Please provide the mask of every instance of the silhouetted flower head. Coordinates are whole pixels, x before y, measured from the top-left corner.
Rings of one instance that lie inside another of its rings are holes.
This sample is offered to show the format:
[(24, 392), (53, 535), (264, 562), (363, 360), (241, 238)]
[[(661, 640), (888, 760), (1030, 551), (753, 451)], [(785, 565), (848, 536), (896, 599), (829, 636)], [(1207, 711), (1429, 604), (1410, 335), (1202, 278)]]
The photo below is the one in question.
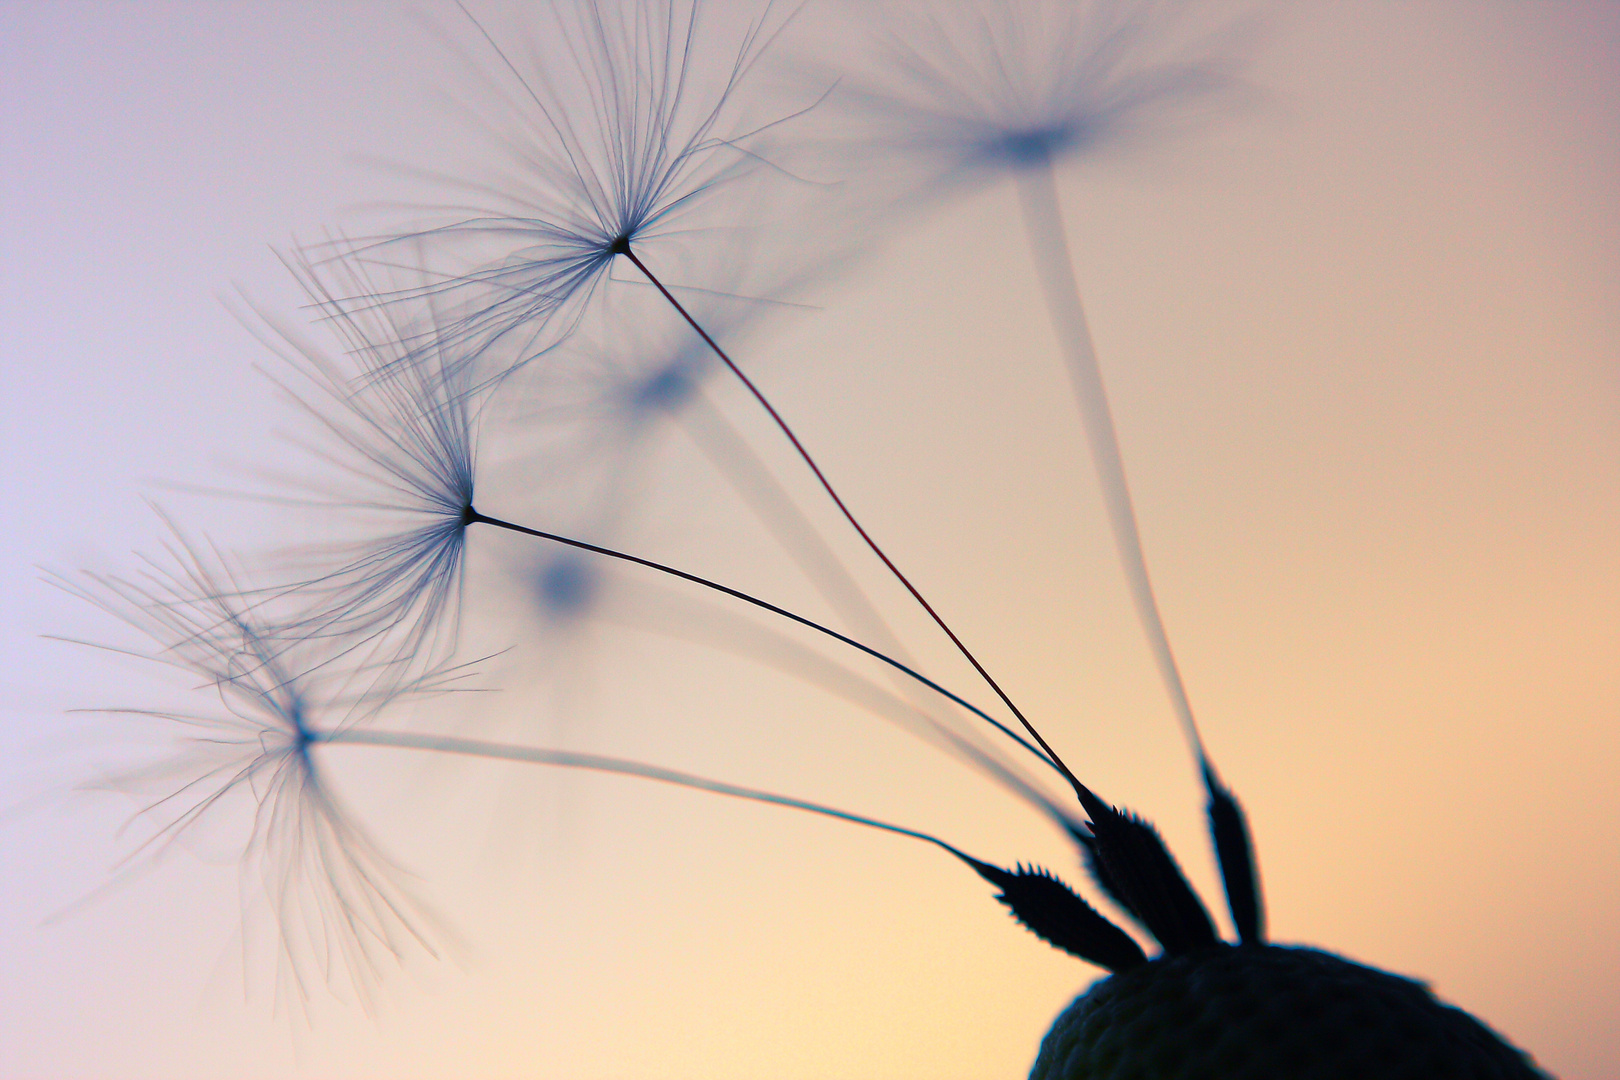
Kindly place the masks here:
[(356, 667), (334, 651), (332, 642), (297, 638), (268, 621), (275, 595), (243, 587), (215, 553), (205, 554), (182, 539), (171, 547), (172, 567), (150, 561), (139, 580), (90, 575), (84, 583), (61, 582), (66, 588), (125, 621), (147, 638), (151, 646), (117, 650), (180, 670), (215, 702), (200, 711), (121, 707), (102, 711), (157, 720), (172, 728), (176, 747), (160, 761), (110, 777), (106, 786), (140, 795), (145, 801), (134, 817), (149, 836), (136, 854), (158, 858), (174, 842), (198, 830), (239, 836), (245, 905), (263, 905), (273, 913), (280, 932), (279, 988), (304, 999), (318, 981), (365, 996), (381, 964), (399, 961), (412, 949), (427, 949), (427, 916), (401, 887), (400, 873), (346, 816), (315, 762), (315, 748), (325, 735), (360, 722), (407, 689), (389, 668)]
[[(440, 342), (493, 378), (544, 353), (575, 330), (587, 304), (619, 256), (655, 245), (677, 266), (687, 263), (695, 239), (723, 248), (747, 216), (739, 180), (776, 171), (764, 156), (764, 139), (784, 115), (749, 123), (750, 111), (736, 99), (767, 48), (789, 18), (768, 0), (723, 44), (716, 35), (737, 20), (712, 20), (705, 0), (633, 0), (611, 5), (555, 0), (534, 5), (526, 53), (486, 32), (495, 74), (516, 87), (506, 113), (491, 125), (511, 160), (506, 174), (477, 186), (480, 200), (448, 224), (361, 246), (366, 258), (405, 242), (421, 248), (430, 277), (426, 285), (388, 300), (430, 294), (447, 302)], [(725, 197), (723, 221), (707, 216)]]
[(865, 148), (883, 164), (921, 172), (924, 186), (955, 186), (1073, 154), (1089, 153), (1175, 125), (1209, 108), (1220, 94), (1236, 85), (1233, 27), (1200, 33), (1187, 5), (1144, 0), (981, 0), (906, 7), (895, 12), (872, 77), (857, 76), (841, 91), (845, 106), (858, 113), (872, 136)]

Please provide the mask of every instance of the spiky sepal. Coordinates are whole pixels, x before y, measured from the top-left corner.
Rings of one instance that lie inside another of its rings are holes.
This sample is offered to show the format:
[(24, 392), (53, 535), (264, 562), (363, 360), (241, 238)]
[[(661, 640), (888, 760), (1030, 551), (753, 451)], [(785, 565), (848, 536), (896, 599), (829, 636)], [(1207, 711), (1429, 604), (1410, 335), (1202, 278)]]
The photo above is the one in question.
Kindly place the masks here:
[(1209, 764), (1205, 761), (1202, 770), (1209, 798), (1206, 811), (1231, 913), (1240, 941), (1249, 944), (1262, 944), (1265, 937), (1265, 916), (1257, 864), (1245, 814), (1235, 796), (1222, 784)]
[(998, 898), (1022, 924), (1049, 943), (1078, 957), (1111, 971), (1123, 971), (1146, 963), (1146, 955), (1131, 937), (1100, 914), (1051, 873), (1041, 868), (1019, 866), (1012, 872), (974, 859), (970, 864), (983, 877), (1002, 890)]
[(1146, 927), (1168, 954), (1183, 954), (1212, 946), (1220, 940), (1203, 905), (1152, 825), (1134, 814), (1111, 808), (1094, 797), (1085, 807), (1090, 817), (1100, 869), (1098, 879), (1108, 883), (1108, 891), (1120, 898), (1128, 911)]

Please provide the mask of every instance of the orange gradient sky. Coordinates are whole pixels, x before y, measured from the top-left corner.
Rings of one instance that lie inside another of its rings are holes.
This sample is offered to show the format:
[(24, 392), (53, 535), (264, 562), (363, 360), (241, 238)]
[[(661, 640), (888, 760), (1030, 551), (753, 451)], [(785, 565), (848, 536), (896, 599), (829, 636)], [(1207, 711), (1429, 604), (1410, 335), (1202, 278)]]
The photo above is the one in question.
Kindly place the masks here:
[[(37, 569), (125, 571), (164, 537), (143, 495), (227, 545), (288, 542), (306, 527), (282, 513), (196, 496), (286, 461), (291, 415), (252, 367), (269, 359), (219, 300), (235, 289), (290, 317), (299, 300), (269, 249), (452, 197), (413, 168), (485, 176), (492, 154), (459, 107), (480, 92), (453, 54), (482, 48), (454, 7), (376, 3), (0, 3), (0, 119), (7, 522), (0, 684), (0, 1075), (26, 1080), (87, 1077), (980, 1077), (1024, 1075), (1047, 1024), (1096, 973), (1021, 931), (977, 879), (932, 847), (804, 815), (620, 779), (356, 747), (322, 747), (336, 790), (442, 919), (438, 960), (416, 951), (379, 981), (369, 1010), (340, 993), (278, 1004), (264, 910), (244, 900), (228, 822), (112, 887), (133, 802), (78, 790), (118, 767), (132, 721), (64, 711), (151, 701), (175, 687), (158, 672), (38, 636), (115, 638), (117, 628), (37, 580)], [(1259, 21), (1241, 109), (1186, 137), (1060, 168), (1063, 209), (1162, 609), (1212, 754), (1252, 816), (1274, 935), (1425, 980), (1569, 1080), (1618, 1074), (1620, 727), (1620, 8), (1604, 3), (1347, 0), (1294, 4)], [(1194, 774), (1130, 608), (1008, 182), (1004, 181), (919, 214), (799, 309), (745, 338), (746, 361), (862, 517), (1091, 787), (1155, 821), (1212, 907), (1219, 897)], [(420, 709), (401, 723), (638, 758), (808, 798), (935, 832), (981, 858), (1081, 875), (1061, 836), (991, 783), (847, 701), (855, 682), (815, 676), (805, 648), (887, 689), (883, 676), (799, 636), (642, 574), (610, 573), (588, 617), (562, 626), (535, 618), (522, 587), (540, 563), (524, 545), (475, 534), (470, 546), (467, 646), (495, 693)], [(821, 528), (924, 668), (978, 700), (968, 672), (857, 551), (735, 388), (713, 381), (705, 412), (648, 433), (611, 535), (614, 543), (825, 616), (821, 601), (700, 448), (723, 415)], [(492, 490), (546, 512), (519, 454), (488, 446)], [(839, 35), (844, 8), (811, 4), (804, 31)], [(514, 33), (514, 5), (469, 3), (497, 32)]]

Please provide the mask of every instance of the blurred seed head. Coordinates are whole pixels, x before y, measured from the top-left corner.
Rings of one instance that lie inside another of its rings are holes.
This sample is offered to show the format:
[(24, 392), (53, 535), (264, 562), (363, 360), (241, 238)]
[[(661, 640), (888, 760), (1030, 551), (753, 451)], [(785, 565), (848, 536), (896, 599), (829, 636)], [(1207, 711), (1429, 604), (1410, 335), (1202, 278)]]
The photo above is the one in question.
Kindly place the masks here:
[(596, 568), (588, 564), (579, 553), (572, 551), (550, 559), (538, 575), (536, 591), (544, 607), (549, 611), (572, 614), (588, 607), (598, 590), (600, 575)]
[(218, 553), (191, 543), (177, 532), (164, 561), (148, 561), (138, 579), (95, 575), (56, 583), (137, 629), (145, 644), (98, 647), (145, 658), (180, 672), (215, 703), (198, 711), (126, 707), (97, 710), (152, 721), (170, 736), (162, 758), (108, 777), (99, 786), (135, 795), (142, 803), (130, 822), (147, 836), (125, 865), (159, 859), (173, 844), (196, 833), (227, 834), (239, 849), (244, 908), (268, 908), (278, 929), (277, 995), (303, 1005), (319, 984), (338, 994), (353, 993), (367, 1004), (374, 978), (415, 952), (433, 952), (429, 940), (433, 919), (408, 893), (401, 873), (347, 816), (316, 763), (318, 745), (327, 735), (364, 722), (402, 694), (433, 689), (446, 679), (443, 672), (404, 683), (391, 667), (356, 664), (330, 640), (286, 633), (270, 613), (280, 603), (275, 593), (246, 587)]
[(872, 173), (905, 178), (909, 190), (937, 194), (995, 179), (1010, 170), (1044, 165), (1054, 159), (1101, 153), (1126, 144), (1159, 137), (1203, 119), (1232, 99), (1250, 25), (1233, 21), (1231, 8), (1213, 28), (1199, 5), (1148, 0), (959, 0), (945, 3), (889, 4), (870, 73), (856, 72), (840, 87), (834, 115), (864, 134), (854, 141)]
[[(526, 520), (543, 518), (554, 530), (611, 546), (623, 523), (634, 514), (642, 492), (657, 474), (663, 445), (693, 408), (699, 408), (708, 380), (721, 368), (706, 345), (652, 288), (626, 291), (607, 300), (580, 331), (555, 353), (555, 362), (533, 367), (505, 382), (488, 422), (501, 433), (480, 499), (493, 512)], [(697, 319), (727, 343), (737, 342), (758, 317), (759, 302), (698, 292), (685, 299)]]

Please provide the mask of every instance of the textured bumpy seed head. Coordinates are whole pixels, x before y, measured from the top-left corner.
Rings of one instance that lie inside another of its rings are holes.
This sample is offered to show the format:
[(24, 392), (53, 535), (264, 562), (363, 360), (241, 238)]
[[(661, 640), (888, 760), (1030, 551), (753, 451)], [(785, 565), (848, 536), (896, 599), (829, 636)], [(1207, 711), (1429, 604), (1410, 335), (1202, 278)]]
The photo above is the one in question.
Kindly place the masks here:
[(1150, 962), (1102, 980), (1061, 1014), (1043, 1042), (1030, 1080), (1547, 1080), (1528, 1058), (1466, 1013), (1438, 1002), (1421, 984), (1308, 948), (1225, 945)]

